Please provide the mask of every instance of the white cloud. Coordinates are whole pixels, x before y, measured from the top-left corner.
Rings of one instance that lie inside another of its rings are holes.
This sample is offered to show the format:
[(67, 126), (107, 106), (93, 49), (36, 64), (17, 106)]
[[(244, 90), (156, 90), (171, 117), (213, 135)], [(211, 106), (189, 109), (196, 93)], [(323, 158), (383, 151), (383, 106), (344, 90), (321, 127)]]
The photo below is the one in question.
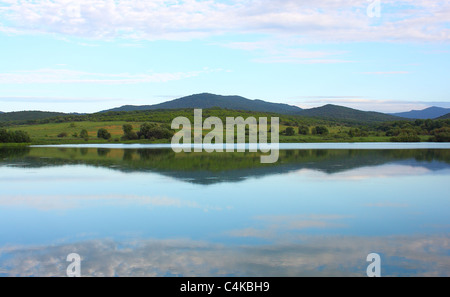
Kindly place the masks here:
[(301, 48), (301, 42), (298, 40), (288, 40), (281, 38), (272, 38), (263, 40), (238, 42), (219, 43), (213, 44), (224, 47), (234, 49), (254, 52), (257, 57), (253, 59), (253, 62), (262, 63), (286, 63), (309, 64), (324, 64), (347, 63), (354, 62), (348, 60), (335, 58), (338, 56), (346, 54), (346, 51), (305, 50)]
[(379, 178), (385, 178), (403, 176), (407, 174), (417, 176), (430, 174), (431, 170), (427, 168), (418, 166), (418, 167), (406, 165), (392, 164), (384, 164), (386, 165), (372, 166), (362, 167), (355, 169), (347, 170), (342, 172), (338, 175), (330, 175), (322, 172), (309, 169), (301, 169), (295, 172), (294, 174), (305, 175), (312, 179), (317, 180), (337, 180), (358, 181)]
[(160, 83), (185, 79), (195, 77), (202, 74), (220, 71), (220, 69), (211, 69), (205, 68), (201, 70), (188, 72), (146, 73), (135, 74), (125, 73), (115, 74), (97, 73), (60, 69), (41, 69), (35, 70), (17, 71), (5, 73), (0, 73), (0, 84), (34, 84), (63, 83), (84, 83), (107, 84), (128, 84), (151, 83)]
[(371, 19), (366, 13), (369, 2), (362, 0), (324, 0), (318, 1), (296, 0), (267, 0), (225, 1), (211, 0), (207, 1), (191, 0), (139, 0), (135, 1), (117, 0), (72, 0), (38, 1), (2, 0), (0, 4), (0, 15), (3, 25), (1, 30), (7, 32), (50, 33), (99, 39), (123, 38), (152, 40), (165, 39), (186, 40), (220, 34), (233, 33), (251, 33), (284, 36), (298, 36), (308, 41), (421, 41), (450, 41), (450, 30), (447, 25), (450, 18), (450, 1), (446, 0), (383, 0), (381, 18)]

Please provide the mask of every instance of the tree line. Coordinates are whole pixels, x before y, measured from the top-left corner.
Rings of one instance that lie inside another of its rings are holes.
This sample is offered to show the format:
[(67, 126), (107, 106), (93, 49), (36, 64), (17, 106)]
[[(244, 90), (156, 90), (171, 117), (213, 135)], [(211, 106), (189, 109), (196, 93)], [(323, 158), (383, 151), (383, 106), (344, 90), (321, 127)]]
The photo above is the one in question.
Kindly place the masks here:
[(31, 139), (28, 133), (20, 130), (14, 131), (8, 131), (4, 129), (0, 129), (0, 143), (30, 143)]

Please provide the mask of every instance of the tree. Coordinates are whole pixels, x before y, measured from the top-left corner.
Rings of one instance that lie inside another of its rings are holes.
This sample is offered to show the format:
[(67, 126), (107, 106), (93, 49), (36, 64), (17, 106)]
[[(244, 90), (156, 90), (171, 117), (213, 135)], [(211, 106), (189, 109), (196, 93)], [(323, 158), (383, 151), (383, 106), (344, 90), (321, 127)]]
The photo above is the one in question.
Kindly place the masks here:
[(102, 128), (98, 130), (97, 136), (99, 139), (103, 139), (107, 140), (111, 139), (111, 135), (106, 129)]
[(317, 135), (325, 135), (329, 134), (329, 130), (324, 126), (317, 126), (312, 129), (312, 134)]
[(410, 134), (401, 134), (395, 137), (393, 137), (389, 140), (392, 142), (420, 142), (421, 140), (419, 136)]
[(299, 134), (302, 135), (308, 135), (309, 133), (309, 127), (307, 126), (300, 126), (298, 130)]
[(61, 132), (61, 133), (57, 135), (57, 137), (62, 138), (66, 137), (69, 135), (65, 132)]
[(4, 129), (0, 129), (0, 143), (7, 143), (11, 142), (11, 136), (9, 132)]
[(362, 130), (358, 128), (354, 128), (356, 129), (350, 129), (348, 133), (349, 136), (352, 137), (367, 137), (368, 135), (368, 133), (367, 132)]
[(89, 137), (88, 133), (86, 129), (83, 129), (80, 133), (80, 138), (85, 139), (83, 140), (88, 141)]
[(291, 136), (295, 135), (295, 131), (293, 127), (287, 127), (285, 131), (285, 135), (287, 136)]
[(438, 142), (450, 142), (450, 128), (443, 128), (439, 129), (433, 130), (433, 134), (434, 136), (429, 139), (429, 141)]
[(1, 129), (0, 132), (0, 143), (30, 143), (31, 139), (28, 133), (20, 130), (14, 131), (6, 131), (5, 129)]
[(140, 130), (137, 134), (138, 139), (167, 139), (172, 137), (173, 136), (173, 132), (165, 127), (161, 127), (156, 124), (152, 123), (145, 123), (141, 125)]
[(124, 136), (121, 138), (124, 140), (134, 140), (138, 139), (138, 138), (137, 134), (133, 131), (133, 126), (130, 124), (124, 124), (123, 127)]

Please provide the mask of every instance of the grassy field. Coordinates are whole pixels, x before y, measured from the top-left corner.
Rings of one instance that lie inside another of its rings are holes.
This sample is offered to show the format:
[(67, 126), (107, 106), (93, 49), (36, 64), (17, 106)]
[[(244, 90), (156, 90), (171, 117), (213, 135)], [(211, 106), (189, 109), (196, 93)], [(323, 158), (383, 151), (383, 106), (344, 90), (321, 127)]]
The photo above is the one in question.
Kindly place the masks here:
[[(262, 118), (278, 117), (280, 121), (280, 136), (279, 141), (283, 143), (304, 142), (390, 142), (392, 137), (397, 137), (396, 141), (450, 141), (450, 120), (426, 120), (385, 122), (376, 124), (366, 123), (352, 124), (344, 121), (296, 116), (280, 115), (269, 113), (229, 110), (211, 108), (203, 111), (203, 119), (213, 116), (219, 118), (225, 124), (228, 117), (236, 118), (241, 117), (246, 118), (250, 116), (256, 118)], [(22, 130), (30, 135), (32, 144), (54, 144), (107, 143), (120, 143), (123, 135), (122, 125), (131, 124), (137, 133), (142, 123), (155, 123), (159, 125), (169, 126), (176, 117), (182, 116), (188, 118), (193, 124), (193, 111), (188, 109), (168, 110), (102, 113), (82, 115), (68, 115), (36, 120), (18, 121), (0, 123), (1, 128), (12, 131)], [(112, 136), (110, 140), (106, 140), (97, 138), (97, 133), (100, 128), (106, 129)], [(312, 127), (327, 127), (329, 133), (324, 135), (311, 135)], [(170, 143), (170, 138), (155, 141), (145, 140), (126, 141), (125, 143)], [(299, 134), (298, 127), (309, 127), (310, 135), (304, 135)], [(290, 136), (284, 135), (284, 130), (288, 127), (293, 127), (296, 135)], [(89, 136), (87, 141), (79, 137), (82, 130), (86, 130)], [(203, 134), (205, 135), (211, 131), (204, 130)], [(63, 133), (65, 137), (58, 137)], [(252, 129), (248, 129), (249, 134)]]
[[(123, 143), (121, 139), (123, 135), (122, 125), (130, 123), (137, 132), (142, 122), (110, 121), (112, 122), (96, 122), (84, 121), (86, 122), (64, 123), (55, 123), (35, 125), (23, 125), (11, 127), (10, 131), (21, 130), (25, 131), (31, 136), (32, 144), (58, 144), (111, 143)], [(327, 126), (330, 132), (328, 135), (301, 135), (297, 134), (293, 136), (287, 136), (280, 134), (280, 143), (286, 143), (293, 142), (304, 143), (329, 142), (389, 142), (390, 137), (382, 136), (355, 137), (351, 138), (347, 133), (350, 128), (342, 126)], [(97, 139), (97, 131), (101, 128), (105, 128), (112, 136), (111, 140)], [(155, 141), (141, 140), (135, 141), (126, 141), (125, 143), (169, 143), (171, 140), (161, 140)], [(76, 136), (80, 134), (83, 129), (87, 130), (89, 135), (89, 140), (87, 141)], [(284, 131), (287, 127), (284, 125), (280, 125), (280, 131)], [(62, 133), (66, 133), (68, 137), (57, 137)], [(210, 131), (204, 130), (203, 133), (205, 135)]]
[[(33, 144), (38, 144), (42, 145), (51, 144), (84, 144), (121, 143), (170, 143), (170, 139), (164, 139), (152, 141), (148, 140), (140, 140), (126, 141), (120, 140), (124, 133), (122, 128), (124, 124), (131, 124), (136, 132), (138, 131), (143, 122), (111, 121), (103, 121), (99, 122), (89, 121), (84, 122), (58, 123), (23, 125), (14, 126), (7, 129), (12, 131), (21, 130), (27, 132), (30, 136)], [(302, 135), (298, 134), (298, 128), (294, 127), (296, 134), (292, 136), (287, 136), (282, 133), (286, 128), (286, 125), (280, 125), (280, 130), (279, 143), (312, 143), (335, 142), (390, 142), (391, 138), (375, 131), (369, 132), (367, 137), (350, 137), (348, 133), (351, 127), (332, 125), (326, 126), (329, 131), (328, 135)], [(106, 140), (97, 138), (97, 131), (101, 128), (105, 128), (112, 136), (110, 140)], [(89, 137), (88, 141), (78, 137), (84, 128), (88, 133)], [(428, 141), (429, 136), (419, 135), (419, 138), (424, 142)], [(57, 137), (62, 133), (66, 133), (68, 137)], [(203, 135), (207, 135), (210, 131), (204, 129)], [(245, 142), (249, 142), (248, 135)], [(270, 143), (270, 133), (268, 139)]]
[[(126, 123), (128, 124), (132, 124), (135, 130), (140, 128), (141, 123), (130, 123), (123, 121), (116, 121), (114, 122), (87, 122), (65, 123), (55, 123), (36, 125), (24, 125), (12, 127), (10, 130), (14, 131), (17, 130), (22, 130), (28, 133), (31, 137), (33, 144), (63, 144), (86, 143), (98, 143), (119, 142), (120, 138), (123, 134), (122, 126)], [(109, 141), (97, 138), (97, 131), (101, 128), (105, 128), (112, 136), (111, 140)], [(75, 134), (79, 135), (82, 129), (88, 130), (89, 140), (88, 142), (78, 137), (74, 137)], [(60, 138), (57, 136), (63, 132), (67, 133), (67, 137)]]

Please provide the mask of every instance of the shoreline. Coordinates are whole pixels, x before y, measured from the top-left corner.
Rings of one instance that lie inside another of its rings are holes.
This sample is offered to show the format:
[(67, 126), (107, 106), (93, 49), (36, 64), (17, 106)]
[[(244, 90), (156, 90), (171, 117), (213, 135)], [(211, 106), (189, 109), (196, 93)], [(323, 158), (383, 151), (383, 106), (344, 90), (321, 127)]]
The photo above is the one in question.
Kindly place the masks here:
[[(233, 144), (233, 149), (244, 148), (248, 150), (250, 146), (275, 149), (286, 150), (309, 149), (378, 149), (382, 150), (395, 149), (450, 149), (450, 143), (423, 142), (409, 143), (385, 142), (358, 142), (348, 143), (328, 142), (326, 143), (289, 143), (267, 144), (261, 146), (257, 144)], [(226, 144), (202, 145), (189, 144), (185, 145), (157, 144), (124, 143), (110, 144), (106, 144), (73, 144), (51, 145), (29, 145), (29, 147), (36, 148), (95, 148), (118, 149), (171, 149), (172, 147), (181, 148), (196, 148), (200, 147), (203, 149), (207, 148), (214, 149), (223, 149), (226, 153)]]

